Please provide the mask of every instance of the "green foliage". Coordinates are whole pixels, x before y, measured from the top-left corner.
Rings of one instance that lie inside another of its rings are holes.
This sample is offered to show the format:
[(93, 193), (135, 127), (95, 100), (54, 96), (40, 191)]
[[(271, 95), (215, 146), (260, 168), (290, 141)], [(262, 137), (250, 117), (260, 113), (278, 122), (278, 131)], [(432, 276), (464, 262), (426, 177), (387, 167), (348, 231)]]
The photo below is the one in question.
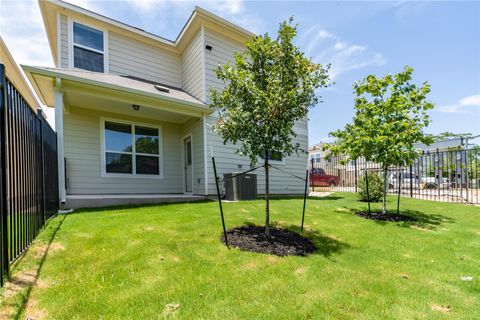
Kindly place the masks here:
[(383, 191), (383, 180), (380, 174), (376, 173), (368, 173), (368, 196), (367, 191), (366, 180), (363, 176), (358, 182), (358, 192), (359, 200), (363, 201), (378, 202), (382, 201)]
[(435, 135), (428, 135), (430, 136), (436, 141), (443, 141), (451, 139), (462, 138), (468, 138), (474, 136), (470, 133), (454, 133), (446, 131)]
[(214, 129), (223, 139), (225, 143), (229, 141), (239, 146), (237, 152), (250, 158), (252, 163), (256, 163), (258, 158), (263, 158), (273, 150), (286, 156), (303, 151), (298, 144), (291, 141), (296, 135), (293, 129), (295, 121), (306, 119), (309, 109), (318, 103), (315, 89), (327, 86), (329, 65), (325, 67), (312, 63), (292, 42), (297, 33), (297, 25), (292, 25), (293, 17), (284, 22), (280, 26), (277, 38), (273, 39), (267, 34), (254, 38), (246, 43), (246, 52), (234, 54), (235, 65), (228, 64), (217, 68), (216, 73), (217, 77), (228, 85), (222, 90), (212, 89), (211, 96), (212, 102), (210, 106), (218, 112), (218, 120), (214, 125)]
[[(362, 80), (354, 83), (353, 88), (356, 95), (355, 102), (355, 108), (356, 112), (352, 122), (346, 125), (344, 129), (329, 133), (337, 140), (335, 145), (328, 145), (327, 148), (334, 154), (343, 154), (352, 159), (363, 157), (367, 160), (380, 164), (385, 174), (388, 167), (412, 164), (419, 154), (414, 144), (420, 142), (428, 145), (433, 141), (432, 137), (424, 134), (423, 130), (429, 123), (429, 117), (427, 111), (433, 108), (433, 104), (427, 101), (427, 95), (430, 91), (430, 85), (425, 81), (420, 87), (411, 82), (413, 69), (406, 66), (402, 72), (394, 75), (388, 74), (382, 77), (370, 75)], [(386, 212), (385, 204), (386, 184), (384, 184), (384, 207), (382, 211)]]
[(328, 146), (333, 153), (343, 153), (354, 159), (361, 157), (365, 157), (367, 161), (371, 161), (382, 164), (383, 168), (396, 165), (410, 165), (418, 156), (418, 152), (413, 145), (419, 141), (428, 145), (434, 140), (423, 133), (423, 129), (429, 124), (429, 117), (427, 111), (433, 108), (433, 104), (425, 99), (430, 90), (430, 85), (425, 82), (419, 87), (411, 82), (413, 69), (406, 66), (403, 71), (395, 75), (388, 74), (383, 77), (370, 75), (359, 82), (355, 82), (353, 86), (356, 95), (355, 102), (356, 112), (352, 123), (346, 125), (344, 130), (338, 130), (330, 134), (337, 139), (337, 144)]
[(235, 65), (219, 66), (216, 70), (216, 76), (227, 85), (223, 90), (211, 89), (211, 107), (217, 111), (218, 119), (214, 125), (214, 131), (222, 137), (224, 143), (231, 142), (237, 145), (237, 153), (248, 157), (253, 165), (259, 158), (263, 158), (265, 174), (265, 186), (266, 212), (265, 233), (269, 234), (269, 162), (273, 152), (285, 156), (307, 151), (301, 149), (299, 144), (292, 141), (296, 134), (293, 129), (296, 121), (306, 120), (309, 109), (316, 105), (318, 101), (316, 90), (327, 86), (329, 65), (325, 67), (313, 63), (292, 42), (297, 33), (297, 25), (292, 25), (293, 18), (280, 24), (277, 38), (273, 39), (266, 33), (247, 42), (245, 53), (234, 53)]

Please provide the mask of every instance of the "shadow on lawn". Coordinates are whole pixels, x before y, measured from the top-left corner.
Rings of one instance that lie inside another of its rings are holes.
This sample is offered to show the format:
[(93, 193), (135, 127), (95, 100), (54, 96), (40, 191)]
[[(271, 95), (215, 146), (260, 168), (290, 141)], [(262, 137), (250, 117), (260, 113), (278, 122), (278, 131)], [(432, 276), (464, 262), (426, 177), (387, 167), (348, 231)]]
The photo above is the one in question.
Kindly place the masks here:
[(137, 209), (152, 207), (156, 207), (167, 206), (182, 204), (198, 204), (215, 202), (214, 200), (207, 199), (201, 200), (179, 202), (152, 203), (138, 204), (116, 205), (100, 207), (84, 208), (75, 209), (72, 213), (67, 213), (64, 215), (73, 215), (81, 213), (81, 214), (90, 213), (94, 213), (108, 211), (122, 210)]
[[(19, 319), (23, 312), (26, 310), (27, 304), (30, 298), (31, 292), (33, 288), (37, 283), (40, 275), (47, 255), (54, 239), (58, 231), (64, 223), (66, 216), (63, 217), (58, 224), (54, 229), (46, 244), (46, 248), (43, 253), (39, 258), (38, 263), (36, 267), (36, 271), (20, 271), (8, 281), (14, 292), (22, 290), (19, 294), (20, 294), (20, 302), (14, 302), (10, 304), (5, 304), (15, 310), (12, 319)], [(23, 259), (33, 247), (29, 247), (25, 253), (20, 257)], [(18, 259), (16, 263), (20, 263)]]
[[(406, 221), (396, 222), (376, 220), (371, 220), (376, 223), (382, 225), (394, 224), (400, 227), (411, 228), (417, 228), (430, 230), (432, 231), (439, 227), (443, 224), (448, 223), (452, 223), (456, 220), (453, 218), (439, 214), (427, 214), (423, 212), (409, 209), (408, 209), (398, 211), (400, 215), (407, 216), (416, 220), (414, 221)], [(352, 208), (348, 208), (344, 207), (345, 211), (336, 209), (336, 212), (344, 212), (348, 213), (355, 214), (360, 211), (366, 211), (366, 209)], [(397, 214), (396, 210), (388, 210), (388, 214)]]
[(452, 223), (455, 221), (453, 218), (449, 217), (439, 214), (426, 214), (422, 212), (414, 210), (400, 210), (400, 214), (412, 217), (417, 221), (409, 222), (402, 222), (398, 224), (398, 226), (410, 228), (411, 227), (417, 227), (426, 229), (433, 230), (445, 223)]
[[(335, 196), (329, 195), (331, 196), (325, 196), (321, 197), (317, 196), (307, 196), (307, 202), (310, 201), (316, 201), (333, 200), (337, 200), (345, 198), (340, 196)], [(289, 196), (275, 195), (271, 195), (269, 200), (277, 200), (275, 201), (284, 200), (303, 200), (303, 196), (301, 195), (297, 196), (295, 195)], [(262, 196), (260, 196), (256, 198), (258, 199), (256, 200), (262, 200), (266, 199)]]
[(297, 233), (305, 236), (311, 240), (315, 245), (317, 249), (313, 254), (317, 254), (322, 255), (325, 257), (329, 257), (335, 254), (341, 253), (343, 251), (351, 247), (348, 243), (343, 242), (332, 237), (327, 236), (316, 230), (310, 229), (304, 229), (303, 234), (300, 230), (300, 227), (296, 225), (291, 225), (286, 227), (288, 229)]

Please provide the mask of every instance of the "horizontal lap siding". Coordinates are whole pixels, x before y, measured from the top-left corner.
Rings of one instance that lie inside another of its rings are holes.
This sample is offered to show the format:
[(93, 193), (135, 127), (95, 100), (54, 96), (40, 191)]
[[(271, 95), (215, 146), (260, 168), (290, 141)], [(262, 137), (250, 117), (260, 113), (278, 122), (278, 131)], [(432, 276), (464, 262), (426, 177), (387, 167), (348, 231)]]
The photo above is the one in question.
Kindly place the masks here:
[(178, 55), (172, 52), (155, 47), (120, 35), (113, 32), (109, 32), (109, 72), (115, 74), (130, 75), (149, 80), (176, 87), (182, 87), (180, 59)]
[[(69, 113), (64, 115), (65, 156), (67, 160), (67, 194), (121, 194), (164, 193), (181, 193), (183, 188), (181, 178), (181, 146), (182, 126), (157, 122), (146, 119), (133, 119), (113, 114), (102, 114), (93, 110), (71, 107)], [(154, 124), (162, 126), (163, 148), (163, 167), (164, 179), (139, 178), (135, 177), (123, 178), (101, 177), (100, 116)]]
[(187, 92), (198, 99), (203, 101), (204, 99), (203, 95), (202, 58), (202, 43), (201, 32), (199, 31), (193, 38), (190, 43), (187, 47), (182, 54), (181, 60), (182, 68), (182, 81), (183, 85), (182, 88)]
[(219, 89), (223, 88), (224, 86), (223, 82), (217, 78), (214, 70), (216, 69), (218, 65), (223, 65), (229, 61), (232, 61), (234, 52), (241, 52), (244, 50), (244, 46), (240, 43), (227, 38), (206, 28), (205, 31), (205, 45), (213, 46), (211, 51), (205, 50), (205, 74), (207, 94), (207, 101), (209, 104), (209, 92), (212, 87)]
[[(214, 70), (219, 64), (223, 65), (229, 61), (233, 61), (233, 54), (235, 51), (240, 52), (245, 48), (241, 44), (225, 37), (206, 28), (205, 33), (205, 45), (212, 45), (212, 51), (205, 51), (206, 83), (207, 94), (212, 87), (220, 89), (225, 85), (216, 77)], [(288, 172), (289, 174), (272, 169), (270, 176), (270, 192), (273, 194), (303, 194), (304, 190), (304, 182), (289, 175), (291, 174), (304, 178), (306, 170), (307, 158), (307, 154), (301, 152), (298, 156), (295, 154), (286, 158), (284, 164), (273, 164)], [(209, 125), (208, 130), (208, 144), (211, 144), (215, 158), (217, 167), (218, 175), (223, 177), (223, 173), (234, 172), (241, 172), (250, 169), (250, 160), (246, 157), (241, 156), (235, 153), (237, 147), (230, 143), (223, 145), (223, 139), (213, 132)], [(302, 149), (307, 150), (308, 140), (307, 121), (298, 121), (295, 126), (295, 131), (297, 134), (293, 141), (299, 143)], [(215, 190), (215, 183), (212, 164), (209, 157), (208, 166), (208, 183), (209, 193), (213, 194)], [(258, 192), (263, 195), (265, 187), (264, 174), (263, 169), (256, 170), (258, 185)], [(217, 118), (213, 115), (208, 118), (208, 124), (213, 124)]]
[(67, 16), (64, 15), (60, 15), (60, 50), (61, 56), (60, 67), (63, 68), (68, 68), (68, 23)]
[(204, 157), (204, 150), (203, 127), (203, 119), (195, 119), (185, 124), (183, 134), (184, 137), (192, 133), (192, 155), (193, 177), (193, 194), (205, 194)]

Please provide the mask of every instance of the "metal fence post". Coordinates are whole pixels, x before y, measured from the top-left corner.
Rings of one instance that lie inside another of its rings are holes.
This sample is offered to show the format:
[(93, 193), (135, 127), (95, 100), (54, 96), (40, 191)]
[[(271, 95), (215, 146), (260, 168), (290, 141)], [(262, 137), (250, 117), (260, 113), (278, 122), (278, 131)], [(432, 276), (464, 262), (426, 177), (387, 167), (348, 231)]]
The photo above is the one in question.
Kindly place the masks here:
[(357, 174), (358, 176), (357, 171), (357, 159), (355, 159), (354, 162), (354, 179), (355, 193), (357, 193)]
[(466, 180), (465, 178), (466, 184), (466, 202), (470, 201), (469, 200), (469, 171), (468, 164), (469, 166), (468, 157), (468, 137), (466, 139), (465, 155), (466, 171)]
[(413, 198), (413, 182), (412, 178), (413, 174), (413, 169), (411, 163), (409, 168), (410, 170), (410, 197)]
[(228, 241), (227, 234), (224, 217), (223, 211), (221, 198), (218, 180), (217, 172), (216, 167), (215, 159), (212, 155), (212, 162), (214, 171), (216, 186), (218, 200), (221, 218), (221, 219), (223, 230), (225, 241), (226, 246), (229, 247)]
[(5, 66), (0, 63), (0, 210), (1, 252), (0, 281), (0, 285), (3, 285), (4, 278), (9, 276), (9, 265), (8, 242), (7, 219), (7, 171), (6, 154), (7, 150), (6, 145), (7, 121), (6, 114), (7, 110), (6, 99), (6, 87)]
[(45, 142), (43, 141), (45, 140), (44, 133), (44, 125), (43, 123), (45, 120), (43, 116), (43, 112), (40, 108), (37, 112), (40, 122), (40, 157), (41, 179), (40, 183), (41, 187), (41, 200), (40, 198), (41, 203), (42, 221), (41, 225), (43, 225), (46, 220), (46, 198), (45, 193), (46, 195), (45, 188), (45, 168), (44, 157), (45, 153), (44, 146)]
[(369, 189), (368, 174), (368, 170), (365, 170), (365, 176), (366, 188), (367, 194), (368, 210), (369, 215), (371, 212), (370, 200)]
[(402, 177), (402, 172), (399, 172), (398, 179), (399, 180), (398, 183), (398, 188), (397, 205), (397, 215), (399, 214), (400, 200), (401, 191)]
[(301, 232), (303, 232), (304, 224), (305, 211), (307, 195), (308, 181), (309, 174), (309, 170), (307, 169), (306, 171), (305, 184), (303, 204), (302, 219), (301, 228)]
[(314, 189), (315, 180), (314, 177), (315, 172), (314, 171), (316, 170), (313, 170), (314, 166), (314, 160), (312, 156), (311, 161), (311, 172), (310, 170), (311, 176), (311, 181), (310, 183), (312, 187), (312, 192), (316, 191)]

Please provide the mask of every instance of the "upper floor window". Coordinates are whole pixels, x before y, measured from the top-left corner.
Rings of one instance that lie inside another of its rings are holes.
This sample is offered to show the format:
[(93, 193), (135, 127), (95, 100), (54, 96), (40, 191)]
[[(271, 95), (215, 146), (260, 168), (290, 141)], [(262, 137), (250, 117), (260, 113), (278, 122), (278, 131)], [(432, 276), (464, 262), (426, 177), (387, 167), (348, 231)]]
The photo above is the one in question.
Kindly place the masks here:
[[(283, 160), (283, 155), (282, 153), (278, 151), (273, 150), (269, 152), (269, 160), (274, 161), (282, 162)], [(264, 159), (264, 157), (260, 157), (263, 159)]]
[(74, 22), (73, 23), (73, 67), (90, 71), (99, 72), (104, 72), (104, 34), (102, 31)]

